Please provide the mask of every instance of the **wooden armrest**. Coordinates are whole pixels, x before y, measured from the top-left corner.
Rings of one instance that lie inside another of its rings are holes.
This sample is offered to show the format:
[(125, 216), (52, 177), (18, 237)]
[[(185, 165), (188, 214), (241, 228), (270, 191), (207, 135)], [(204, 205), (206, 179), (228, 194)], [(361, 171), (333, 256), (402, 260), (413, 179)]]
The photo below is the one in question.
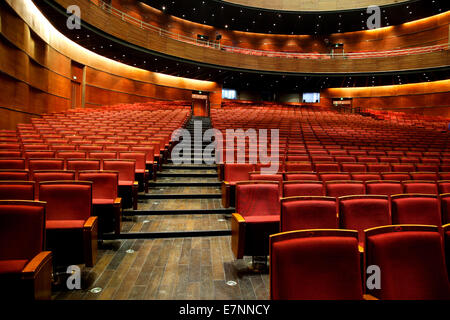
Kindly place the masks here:
[(89, 217), (87, 221), (86, 221), (84, 225), (84, 229), (92, 229), (97, 222), (98, 218), (96, 216), (93, 216)]
[(41, 252), (32, 259), (25, 267), (22, 271), (22, 277), (25, 278), (33, 278), (45, 265), (49, 261), (51, 261), (52, 255), (53, 254), (49, 251), (45, 251)]
[(122, 198), (119, 197), (114, 200), (114, 205), (121, 205), (122, 201)]
[(241, 223), (245, 223), (245, 219), (238, 213), (233, 213), (232, 215), (232, 219), (233, 218), (237, 221), (235, 222)]
[(363, 294), (363, 299), (366, 300), (379, 300), (379, 299), (371, 295), (367, 294), (365, 294), (364, 296)]
[(134, 181), (133, 186), (134, 187), (138, 187), (139, 186), (139, 182), (138, 181)]
[(233, 213), (231, 219), (231, 229), (232, 233), (231, 238), (231, 243), (232, 251), (236, 259), (242, 259), (244, 255), (245, 243), (245, 219), (238, 213)]

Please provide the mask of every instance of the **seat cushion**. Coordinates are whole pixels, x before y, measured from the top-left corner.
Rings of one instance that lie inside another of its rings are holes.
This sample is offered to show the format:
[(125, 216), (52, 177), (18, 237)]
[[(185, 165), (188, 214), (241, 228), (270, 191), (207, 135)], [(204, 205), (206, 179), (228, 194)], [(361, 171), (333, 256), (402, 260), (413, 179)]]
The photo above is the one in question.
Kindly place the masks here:
[(280, 215), (276, 214), (278, 215), (272, 215), (254, 216), (246, 216), (245, 218), (245, 222), (248, 223), (258, 223), (275, 222), (279, 222), (280, 220)]
[(19, 273), (23, 270), (25, 266), (28, 262), (28, 260), (0, 260), (0, 274)]
[(85, 220), (47, 220), (46, 223), (46, 229), (78, 229), (83, 228), (84, 224), (85, 224)]
[(120, 180), (119, 182), (119, 186), (130, 186), (134, 185), (134, 181), (132, 181)]
[(93, 199), (93, 205), (110, 205), (114, 204), (115, 199)]

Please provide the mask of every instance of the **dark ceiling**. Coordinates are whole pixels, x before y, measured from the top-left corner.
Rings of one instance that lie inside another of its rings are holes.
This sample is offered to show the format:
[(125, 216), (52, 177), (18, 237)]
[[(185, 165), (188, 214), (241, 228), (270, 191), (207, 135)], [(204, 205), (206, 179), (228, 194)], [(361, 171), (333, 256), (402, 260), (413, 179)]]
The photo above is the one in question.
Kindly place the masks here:
[(83, 22), (81, 30), (69, 30), (66, 26), (66, 11), (51, 0), (33, 0), (36, 4), (57, 29), (75, 42), (88, 49), (108, 58), (136, 67), (170, 75), (202, 80), (216, 81), (222, 84), (224, 88), (231, 88), (241, 90), (254, 90), (262, 92), (309, 92), (331, 87), (353, 87), (401, 84), (441, 80), (450, 78), (450, 67), (437, 69), (411, 72), (402, 72), (383, 74), (348, 74), (344, 75), (326, 74), (322, 75), (255, 72), (199, 63), (195, 61), (189, 61), (169, 56), (130, 44), (112, 36), (94, 27)]
[[(367, 14), (367, 9), (361, 9), (325, 12), (303, 12), (281, 11), (252, 8), (218, 0), (143, 0), (141, 1), (168, 14), (188, 20), (225, 29), (260, 33), (283, 34), (296, 34), (325, 35), (334, 33), (367, 30), (367, 19), (371, 14)], [(410, 0), (403, 3), (381, 6), (381, 27), (392, 25), (396, 25), (441, 13), (450, 9), (450, 0)]]

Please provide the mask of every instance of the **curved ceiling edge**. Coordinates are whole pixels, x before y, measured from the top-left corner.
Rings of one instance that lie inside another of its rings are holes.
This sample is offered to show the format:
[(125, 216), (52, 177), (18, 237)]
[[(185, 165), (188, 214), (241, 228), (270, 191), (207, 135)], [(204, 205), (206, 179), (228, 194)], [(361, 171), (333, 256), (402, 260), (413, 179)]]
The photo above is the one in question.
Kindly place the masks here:
[(337, 0), (333, 1), (325, 0), (307, 1), (309, 2), (294, 0), (216, 0), (213, 1), (250, 8), (274, 11), (297, 12), (322, 12), (356, 10), (366, 8), (372, 5), (381, 6), (385, 6), (401, 4), (407, 2), (414, 2), (410, 0), (361, 0), (357, 1), (351, 0)]

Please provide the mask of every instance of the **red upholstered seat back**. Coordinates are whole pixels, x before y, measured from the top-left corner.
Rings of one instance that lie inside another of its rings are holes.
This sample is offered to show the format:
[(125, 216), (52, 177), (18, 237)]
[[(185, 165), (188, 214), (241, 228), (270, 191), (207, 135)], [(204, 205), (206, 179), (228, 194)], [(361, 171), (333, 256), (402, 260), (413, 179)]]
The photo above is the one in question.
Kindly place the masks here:
[(364, 230), (375, 227), (388, 225), (392, 224), (389, 209), (389, 200), (387, 196), (350, 196), (346, 197), (339, 198), (339, 213), (340, 227), (344, 229), (357, 230), (360, 243), (364, 243)]
[(86, 220), (91, 216), (92, 204), (92, 184), (88, 182), (72, 181), (74, 182), (64, 182), (46, 182), (40, 183), (39, 195), (40, 201), (47, 201), (47, 220)]
[(116, 171), (119, 172), (119, 184), (126, 183), (131, 183), (135, 181), (135, 161), (133, 160), (104, 160), (103, 167), (104, 170), (112, 171)]
[(441, 195), (441, 203), (442, 219), (443, 225), (448, 224), (450, 223), (450, 194), (446, 193)]
[(230, 182), (244, 181), (248, 181), (249, 179), (249, 173), (254, 171), (255, 166), (252, 164), (230, 164), (226, 163), (224, 166), (224, 180)]
[(285, 179), (286, 181), (303, 180), (320, 181), (316, 173), (312, 172), (288, 172), (286, 173), (285, 174)]
[(435, 300), (450, 299), (450, 291), (448, 277), (446, 271), (441, 238), (437, 228), (433, 231), (402, 231), (400, 225), (397, 231), (392, 227), (388, 227), (385, 233), (380, 232), (373, 235), (367, 234), (365, 251), (367, 259), (367, 265), (378, 265), (381, 272), (381, 290), (369, 290), (368, 293), (382, 299), (407, 300), (405, 299), (421, 300), (430, 299)]
[(283, 180), (283, 175), (281, 174), (266, 174), (254, 173), (250, 173), (250, 180), (254, 180), (271, 181), (276, 181), (281, 183)]
[(101, 162), (99, 159), (70, 159), (68, 160), (67, 161), (67, 169), (70, 170), (80, 171), (85, 170), (100, 170)]
[(422, 180), (435, 181), (439, 180), (438, 175), (437, 173), (433, 172), (413, 172), (409, 174), (412, 176), (412, 180)]
[(318, 172), (337, 172), (340, 170), (339, 165), (338, 163), (316, 163), (315, 166), (315, 171)]
[(328, 197), (295, 197), (297, 198), (283, 199), (281, 205), (281, 232), (284, 232), (305, 229), (335, 229), (339, 228), (338, 223), (337, 216), (336, 199)]
[[(89, 152), (88, 154), (88, 158), (93, 159), (98, 159), (102, 160), (107, 159), (116, 159), (117, 157), (117, 152), (111, 151), (96, 151), (92, 152)], [(87, 168), (86, 170), (88, 170)]]
[(87, 171), (79, 173), (79, 181), (90, 181), (94, 183), (92, 187), (93, 191), (93, 199), (100, 199), (104, 200), (106, 199), (111, 200), (115, 200), (118, 195), (118, 172), (112, 171)]
[(404, 189), (404, 193), (413, 193), (428, 194), (432, 194), (437, 195), (438, 193), (438, 188), (436, 182), (432, 181), (404, 181), (403, 183)]
[[(275, 300), (355, 300), (362, 299), (362, 290), (358, 242), (355, 235), (349, 236), (347, 231), (341, 231), (342, 235), (329, 231), (330, 235), (315, 235), (318, 231), (312, 232), (304, 231), (295, 233), (275, 235), (270, 238), (270, 247), (271, 251), (270, 258), (270, 280), (271, 298)], [(302, 233), (311, 234), (307, 236)]]
[(439, 194), (450, 193), (450, 181), (448, 180), (441, 180), (443, 181), (438, 181), (438, 188)]
[(385, 195), (389, 196), (403, 193), (403, 187), (400, 181), (395, 181), (379, 180), (377, 181), (367, 181), (366, 184), (366, 190), (367, 194), (374, 195)]
[(132, 146), (131, 149), (131, 151), (145, 152), (146, 154), (146, 162), (149, 163), (153, 164), (154, 160), (154, 148), (150, 146), (143, 146), (145, 147), (139, 146)]
[(319, 181), (291, 181), (283, 183), (283, 197), (306, 196), (324, 196), (324, 190), (323, 183)]
[(387, 172), (391, 171), (391, 169), (390, 164), (386, 163), (374, 163), (372, 164), (367, 164), (368, 173), (369, 172)]
[(130, 160), (134, 160), (136, 161), (136, 165), (135, 170), (139, 170), (141, 171), (146, 169), (146, 156), (145, 152), (120, 152), (119, 155), (119, 159)]
[(367, 171), (367, 167), (365, 164), (359, 163), (342, 163), (341, 166), (341, 170), (344, 172), (365, 172)]
[(320, 173), (319, 176), (321, 181), (326, 182), (326, 181), (341, 180), (351, 180), (351, 175), (348, 173)]
[(285, 170), (286, 172), (295, 171), (312, 171), (312, 164), (309, 162), (292, 162), (288, 161), (286, 162), (285, 163)]
[(373, 180), (381, 180), (381, 178), (380, 174), (376, 173), (352, 173), (351, 175), (351, 179), (353, 180), (364, 181), (362, 182)]
[(258, 183), (245, 183), (236, 185), (236, 212), (244, 216), (253, 216), (276, 215), (280, 215), (280, 202), (279, 183), (266, 183), (260, 182)]
[(37, 170), (63, 170), (64, 168), (64, 159), (30, 159), (28, 162), (29, 169), (31, 172)]
[(365, 194), (365, 187), (363, 182), (359, 181), (329, 181), (325, 183), (326, 191), (326, 195), (333, 197), (339, 197), (349, 195), (360, 195)]
[(0, 169), (11, 169), (24, 170), (25, 168), (25, 159), (23, 158), (0, 158)]
[(393, 224), (419, 224), (440, 226), (442, 223), (439, 200), (436, 196), (428, 195), (413, 195), (400, 195), (392, 197), (392, 218)]
[(0, 181), (9, 180), (14, 180), (25, 181), (29, 180), (29, 171), (27, 170), (0, 170)]
[(31, 201), (35, 199), (35, 183), (31, 181), (0, 181), (0, 200), (31, 200)]
[(44, 249), (45, 237), (44, 239), (45, 221), (45, 204), (37, 202), (17, 201), (0, 201), (0, 260), (30, 260)]
[(394, 173), (382, 173), (382, 176), (383, 180), (389, 180), (402, 181), (411, 180), (409, 173), (403, 173), (397, 172), (399, 173), (392, 172)]

